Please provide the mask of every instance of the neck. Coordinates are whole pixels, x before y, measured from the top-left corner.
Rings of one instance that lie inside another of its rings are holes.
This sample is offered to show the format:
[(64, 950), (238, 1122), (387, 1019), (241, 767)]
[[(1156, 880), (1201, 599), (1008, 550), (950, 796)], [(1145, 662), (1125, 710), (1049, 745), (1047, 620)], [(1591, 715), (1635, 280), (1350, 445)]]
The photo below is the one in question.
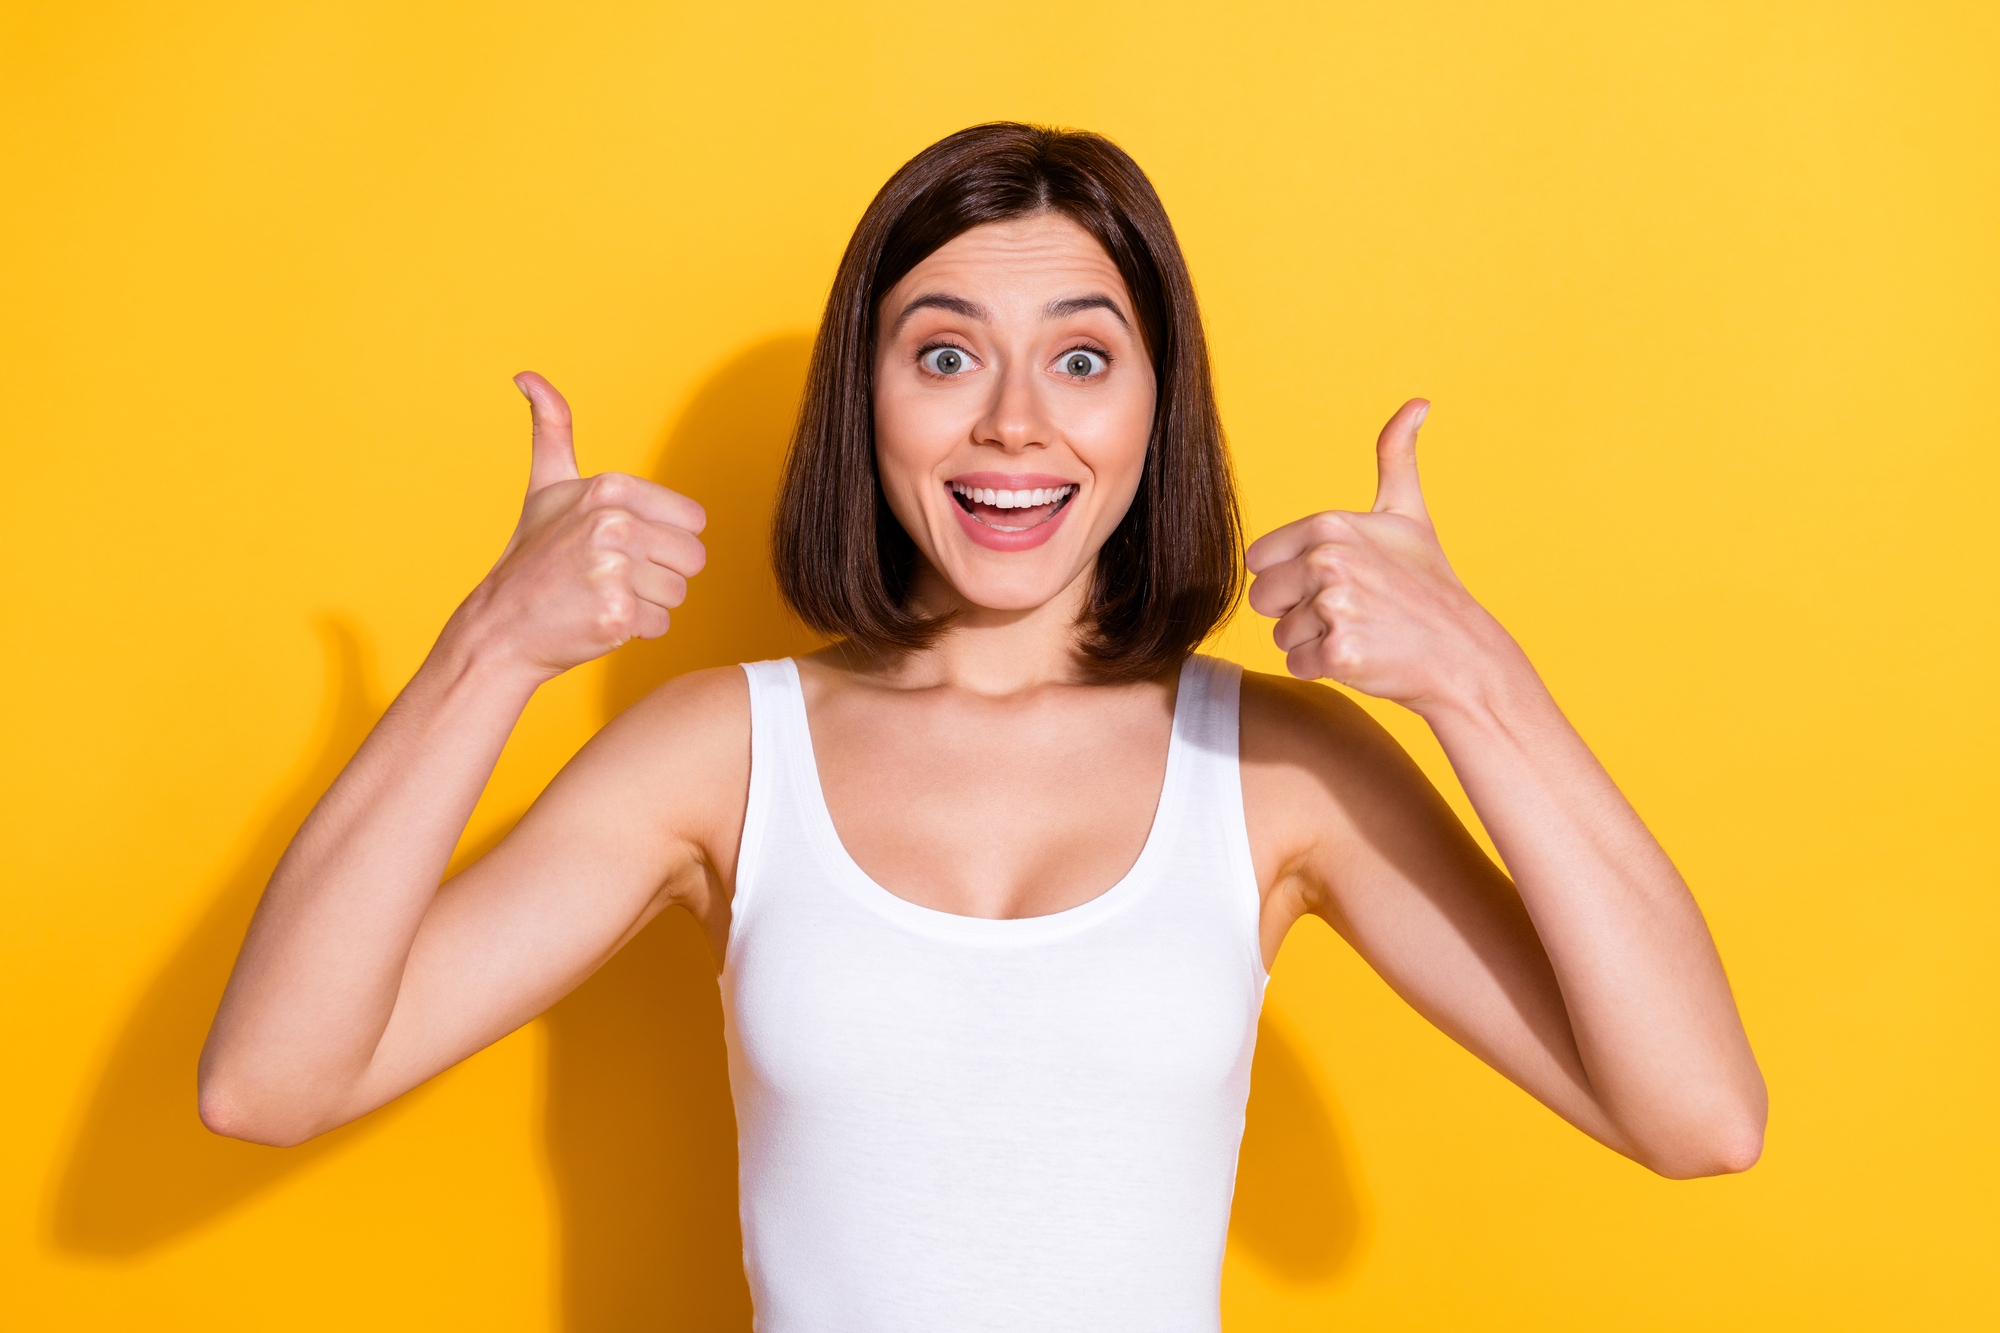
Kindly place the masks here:
[(929, 648), (882, 663), (880, 673), (902, 688), (946, 687), (980, 695), (1001, 697), (1027, 692), (1046, 685), (1090, 683), (1091, 676), (1077, 648), (1077, 624), (1088, 604), (1092, 572), (1087, 569), (1051, 601), (1026, 610), (998, 610), (969, 603), (942, 577), (926, 567), (918, 576), (911, 603), (928, 614), (954, 613), (954, 619)]

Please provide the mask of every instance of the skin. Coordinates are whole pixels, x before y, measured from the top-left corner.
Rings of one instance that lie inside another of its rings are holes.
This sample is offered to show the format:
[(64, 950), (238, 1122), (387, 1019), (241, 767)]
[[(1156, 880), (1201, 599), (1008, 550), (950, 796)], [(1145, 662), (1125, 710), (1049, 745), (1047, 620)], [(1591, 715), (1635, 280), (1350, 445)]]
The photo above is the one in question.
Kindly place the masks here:
[[(1246, 673), (1242, 707), (1242, 777), (1269, 965), (1291, 925), (1308, 912), (1327, 920), (1418, 1011), (1578, 1128), (1660, 1173), (1680, 1177), (1747, 1169), (1761, 1152), (1766, 1094), (1702, 916), (1674, 868), (1551, 699), (1522, 650), (1451, 572), (1422, 501), (1414, 445), (1427, 403), (1414, 399), (1392, 417), (1376, 444), (1381, 489), (1371, 512), (1319, 512), (1266, 534), (1248, 549), (1252, 608), (1270, 617), (1293, 679)], [(737, 669), (693, 673), (663, 685), (592, 738), (498, 847), (441, 887), (444, 869), (506, 738), (535, 687), (567, 668), (667, 628), (703, 561), (698, 504), (622, 473), (579, 478), (563, 399), (532, 373), (517, 380), (534, 408), (533, 470), (520, 524), (494, 568), (452, 616), (425, 663), (302, 828), (267, 888), (202, 1057), (201, 1114), (217, 1133), (292, 1144), (362, 1115), (533, 1018), (577, 984), (667, 905), (693, 912), (722, 960), (749, 777), (748, 690)], [(1123, 281), (1101, 246), (1065, 218), (1044, 215), (973, 229), (926, 258), (883, 299), (873, 378), (879, 471), (889, 504), (923, 556), (915, 600), (954, 619), (932, 649), (884, 660), (838, 645), (801, 663), (814, 748), (836, 827), (853, 858), (885, 889), (934, 909), (990, 919), (1039, 915), (1085, 903), (1117, 881), (1140, 853), (1164, 776), (1176, 675), (1117, 685), (1092, 682), (1073, 648), (1097, 550), (1130, 505), (1144, 462), (1156, 381)], [(1494, 866), (1399, 747), (1354, 703), (1320, 679), (1404, 704), (1431, 725), (1507, 866)], [(989, 535), (1057, 511), (1046, 505), (968, 515), (952, 483), (983, 475), (1073, 486), (1044, 541)]]

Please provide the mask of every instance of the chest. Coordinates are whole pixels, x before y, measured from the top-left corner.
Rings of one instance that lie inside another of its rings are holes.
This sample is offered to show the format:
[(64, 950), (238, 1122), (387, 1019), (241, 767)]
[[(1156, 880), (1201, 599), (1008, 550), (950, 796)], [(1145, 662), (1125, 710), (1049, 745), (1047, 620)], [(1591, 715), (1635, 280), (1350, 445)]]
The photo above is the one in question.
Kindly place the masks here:
[(824, 691), (807, 699), (814, 759), (830, 816), (846, 851), (873, 881), (909, 902), (955, 915), (1004, 919), (1045, 915), (1087, 902), (1114, 886), (1137, 859), (1151, 830), (1167, 766), (1173, 715), (1172, 688), (1145, 683), (1128, 687), (1070, 687), (1005, 701), (926, 691)]
[(755, 947), (743, 949), (724, 985), (740, 1075), (764, 1095), (799, 1107), (846, 1108), (871, 1120), (897, 1124), (903, 1109), (951, 1105), (954, 1123), (996, 1116), (995, 1128), (1044, 1122), (1068, 1108), (1094, 1107), (1114, 1121), (1128, 1121), (1134, 1107), (1197, 1107), (1218, 1096), (1241, 1105), (1234, 1085), (1245, 1078), (1263, 989), (1226, 905), (1227, 886), (1180, 896), (1167, 884), (1127, 910), (1065, 939), (1025, 942), (943, 940), (907, 931), (833, 898), (825, 912), (795, 903), (758, 920)]

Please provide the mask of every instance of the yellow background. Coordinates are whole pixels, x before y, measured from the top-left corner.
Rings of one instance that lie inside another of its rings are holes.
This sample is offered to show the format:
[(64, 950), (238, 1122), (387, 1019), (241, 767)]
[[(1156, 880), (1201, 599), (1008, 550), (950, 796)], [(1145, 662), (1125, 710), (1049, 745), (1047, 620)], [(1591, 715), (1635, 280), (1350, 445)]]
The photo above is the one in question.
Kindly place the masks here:
[[(526, 413), (507, 376), (544, 370), (576, 404), (583, 466), (654, 475), (710, 506), (712, 564), (670, 639), (571, 674), (535, 701), (469, 839), (490, 840), (604, 716), (664, 673), (796, 647), (759, 564), (765, 506), (817, 310), (851, 224), (894, 166), (950, 129), (1000, 116), (1099, 128), (1138, 156), (1176, 217), (1206, 310), (1251, 528), (1371, 498), (1373, 431), (1410, 394), (1436, 400), (1422, 449), (1430, 504), (1462, 575), (1514, 631), (1694, 884), (1713, 924), (1773, 1092), (1767, 1157), (1747, 1177), (1669, 1184), (1586, 1141), (1415, 1018), (1314, 922), (1285, 945), (1264, 1027), (1224, 1296), (1231, 1329), (1960, 1329), (1994, 1318), (1995, 445), (2000, 436), (2000, 13), (1989, 4), (600, 4), (15, 3), (0, 11), (5, 412), (4, 907), (0, 954), (7, 1094), (0, 1101), (0, 1322), (21, 1329), (740, 1329), (745, 1321), (715, 986), (685, 918), (665, 919), (549, 1017), (362, 1124), (289, 1152), (210, 1139), (193, 1119), (192, 1062), (244, 919), (286, 836), (507, 535), (527, 470)], [(1244, 615), (1219, 650), (1278, 670), (1262, 624)], [(1425, 732), (1381, 710), (1443, 784), (1450, 780)]]

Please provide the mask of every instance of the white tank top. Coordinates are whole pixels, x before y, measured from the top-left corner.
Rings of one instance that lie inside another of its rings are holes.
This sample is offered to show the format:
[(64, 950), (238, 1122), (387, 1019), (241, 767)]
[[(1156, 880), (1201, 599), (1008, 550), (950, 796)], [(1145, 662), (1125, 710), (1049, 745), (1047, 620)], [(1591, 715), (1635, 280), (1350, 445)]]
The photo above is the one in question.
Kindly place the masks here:
[(759, 1333), (1120, 1333), (1214, 1333), (1219, 1327), (1219, 1280), (1265, 972), (1259, 940), (1259, 899), (1246, 833), (1238, 765), (1238, 667), (1196, 656), (1181, 671), (1163, 788), (1144, 849), (1125, 877), (1099, 897), (1069, 910), (1027, 919), (978, 919), (919, 907), (872, 882), (841, 845), (822, 794), (796, 665), (790, 659), (749, 664), (753, 764), (723, 984), (730, 1073), (739, 1131), (744, 1250)]

